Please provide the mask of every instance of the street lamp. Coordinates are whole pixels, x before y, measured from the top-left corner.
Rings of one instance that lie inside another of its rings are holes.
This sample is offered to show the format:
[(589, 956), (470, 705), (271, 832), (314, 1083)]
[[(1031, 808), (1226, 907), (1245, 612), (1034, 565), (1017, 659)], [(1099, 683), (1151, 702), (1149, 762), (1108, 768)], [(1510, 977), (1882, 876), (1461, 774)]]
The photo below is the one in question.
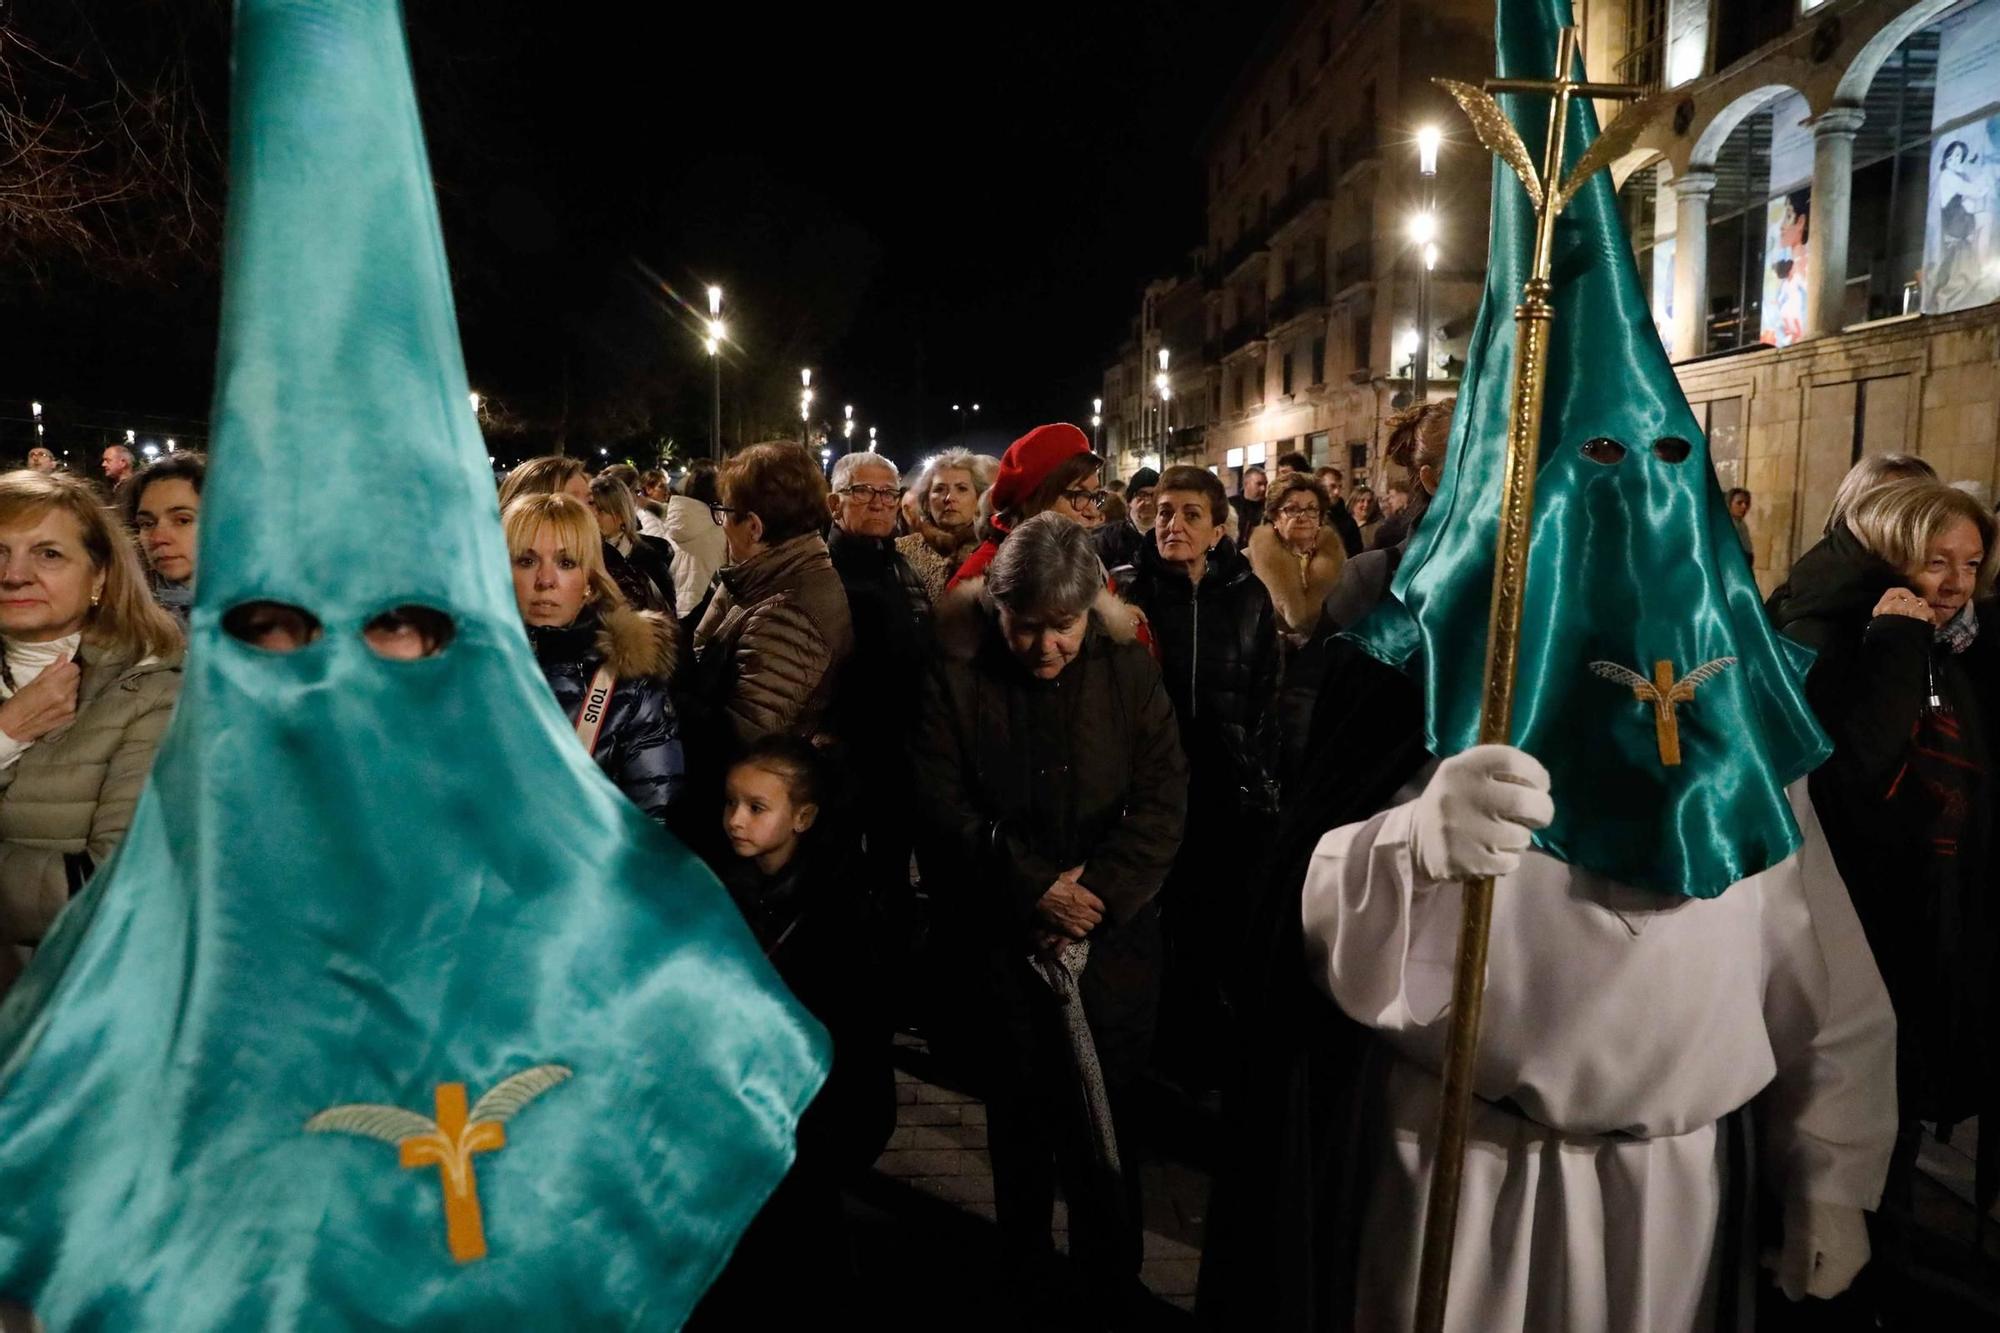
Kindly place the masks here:
[(483, 401), (482, 395), (476, 391), (471, 391), (468, 395), (470, 406), (476, 417), (480, 412), (482, 407)]
[(1417, 249), (1417, 341), (1413, 356), (1412, 401), (1420, 404), (1427, 401), (1431, 322), (1430, 299), (1431, 272), (1437, 257), (1436, 236), (1435, 192), (1437, 157), (1442, 135), (1436, 126), (1424, 126), (1417, 133), (1422, 201), (1420, 210), (1411, 223), (1410, 236)]
[(869, 429), (869, 442), (868, 451), (872, 453), (877, 452), (878, 445), (877, 436), (877, 428), (872, 426)]
[(1157, 352), (1158, 372), (1153, 379), (1160, 398), (1158, 430), (1156, 436), (1159, 447), (1155, 450), (1164, 457), (1166, 451), (1166, 437), (1168, 433), (1168, 415), (1172, 393), (1168, 372), (1170, 357), (1169, 349), (1162, 347)]
[(810, 410), (814, 395), (811, 387), (812, 379), (812, 369), (808, 367), (801, 369), (801, 381), (802, 387), (800, 413), (801, 417), (801, 446), (809, 444), (809, 430)]
[[(958, 414), (960, 443), (963, 444), (967, 428), (967, 411), (965, 407), (955, 402), (952, 406), (952, 411)], [(976, 415), (980, 410), (980, 404), (974, 401), (970, 406), (970, 413)]]
[(1092, 447), (1093, 453), (1098, 452), (1099, 444), (1099, 429), (1101, 425), (1103, 401), (1101, 397), (1093, 397), (1092, 428)]
[(718, 285), (709, 285), (706, 290), (709, 314), (705, 345), (712, 362), (711, 458), (720, 461), (720, 371), (719, 352), (726, 335), (726, 326), (720, 317), (724, 290)]
[(35, 433), (38, 438), (44, 436), (44, 424), (42, 420), (43, 408), (41, 401), (37, 400), (31, 402), (31, 412), (34, 419)]
[(855, 424), (853, 419), (854, 409), (852, 404), (844, 405), (843, 435), (845, 443), (843, 452), (851, 452), (853, 435)]

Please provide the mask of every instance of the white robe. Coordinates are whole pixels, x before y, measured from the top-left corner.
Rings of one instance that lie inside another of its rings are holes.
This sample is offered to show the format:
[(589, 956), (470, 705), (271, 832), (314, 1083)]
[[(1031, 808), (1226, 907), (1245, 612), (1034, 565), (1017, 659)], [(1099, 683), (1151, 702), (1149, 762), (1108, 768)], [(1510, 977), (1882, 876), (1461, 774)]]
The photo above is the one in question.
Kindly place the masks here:
[[(1532, 851), (1496, 889), (1474, 1104), (1454, 1250), (1447, 1329), (1471, 1332), (1669, 1333), (1711, 1328), (1720, 1281), (1716, 1244), (1724, 1198), (1724, 1146), (1716, 1121), (1755, 1100), (1763, 1172), (1773, 1173), (1780, 1196), (1871, 1209), (1877, 1204), (1896, 1130), (1893, 1017), (1882, 983), (1801, 781), (1787, 792), (1805, 838), (1796, 855), (1711, 900), (1672, 899), (1619, 884)], [(1350, 1017), (1379, 1031), (1397, 1053), (1388, 1081), (1387, 1141), (1361, 1147), (1378, 1159), (1360, 1258), (1358, 1328), (1402, 1332), (1411, 1326), (1463, 886), (1418, 878), (1411, 850), (1412, 807), (1402, 804), (1321, 838), (1306, 877), (1302, 917), (1313, 976)], [(1490, 1104), (1508, 1098), (1523, 1114)]]

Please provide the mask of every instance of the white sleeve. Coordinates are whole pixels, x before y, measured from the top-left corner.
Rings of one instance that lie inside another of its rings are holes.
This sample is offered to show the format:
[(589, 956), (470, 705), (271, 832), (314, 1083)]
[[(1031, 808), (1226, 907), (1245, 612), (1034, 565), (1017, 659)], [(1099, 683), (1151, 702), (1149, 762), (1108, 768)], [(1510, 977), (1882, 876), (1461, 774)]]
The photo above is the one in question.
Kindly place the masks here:
[(0, 729), (0, 771), (4, 771), (18, 761), (28, 748), (28, 743), (18, 741)]
[(1434, 1024), (1448, 1006), (1452, 990), (1452, 960), (1414, 957), (1412, 942), (1442, 930), (1455, 937), (1462, 904), (1462, 885), (1421, 878), (1412, 851), (1413, 804), (1393, 806), (1365, 822), (1335, 829), (1321, 837), (1308, 867), (1302, 897), (1303, 942), (1314, 980), (1353, 1020), (1382, 1031), (1395, 1032)]
[(1764, 909), (1767, 962), (1765, 1017), (1776, 1068), (1773, 1081), (1757, 1102), (1767, 1164), (1786, 1198), (1872, 1209), (1879, 1201), (1897, 1131), (1895, 1018), (1871, 951), (1801, 780), (1788, 793), (1804, 838), (1786, 873), (1768, 876), (1773, 887)]

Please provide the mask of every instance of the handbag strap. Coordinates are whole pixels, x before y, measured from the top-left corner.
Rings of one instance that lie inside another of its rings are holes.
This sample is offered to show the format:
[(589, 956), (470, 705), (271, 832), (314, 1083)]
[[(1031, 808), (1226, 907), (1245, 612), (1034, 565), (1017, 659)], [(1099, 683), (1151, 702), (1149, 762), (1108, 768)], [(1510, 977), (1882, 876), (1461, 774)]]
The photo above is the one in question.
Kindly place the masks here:
[(608, 711), (608, 707), (615, 685), (615, 677), (608, 663), (598, 669), (589, 684), (575, 724), (577, 736), (583, 745), (587, 755), (594, 756)]

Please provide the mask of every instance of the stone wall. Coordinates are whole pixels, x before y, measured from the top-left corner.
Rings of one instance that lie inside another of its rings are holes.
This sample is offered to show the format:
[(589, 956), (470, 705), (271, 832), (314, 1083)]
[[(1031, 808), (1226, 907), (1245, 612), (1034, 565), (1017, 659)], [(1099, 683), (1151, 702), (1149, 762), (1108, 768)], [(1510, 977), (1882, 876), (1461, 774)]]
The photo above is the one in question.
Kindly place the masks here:
[(1682, 363), (1676, 373), (1709, 434), (1712, 455), (1723, 486), (1745, 485), (1754, 495), (1750, 518), (1758, 583), (1767, 592), (1783, 580), (1795, 556), (1817, 539), (1836, 485), (1854, 461), (1864, 453), (1913, 452), (1931, 461), (1945, 481), (1979, 481), (1990, 503), (2000, 482), (2000, 304), (1949, 315), (1896, 319), (1813, 338), (1783, 349), (1761, 348)]

